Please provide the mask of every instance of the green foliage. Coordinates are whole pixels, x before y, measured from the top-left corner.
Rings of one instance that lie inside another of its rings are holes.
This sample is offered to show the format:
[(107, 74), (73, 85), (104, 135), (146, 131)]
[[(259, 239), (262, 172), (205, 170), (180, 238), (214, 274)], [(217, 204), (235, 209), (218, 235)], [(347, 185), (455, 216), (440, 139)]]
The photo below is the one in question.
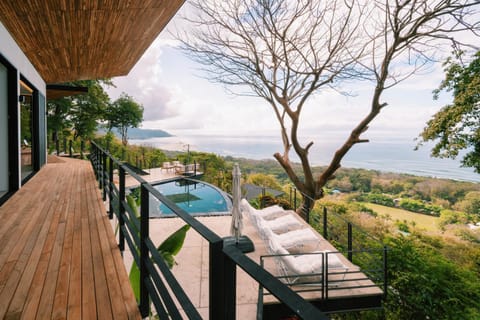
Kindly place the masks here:
[(386, 319), (478, 319), (480, 315), (480, 283), (476, 274), (456, 265), (437, 252), (423, 245), (414, 238), (400, 236), (387, 238), (387, 244), (390, 248), (389, 259), (388, 275), (392, 289), (385, 305)]
[(395, 206), (394, 200), (393, 200), (391, 196), (383, 194), (373, 193), (367, 193), (369, 194), (364, 194), (357, 197), (359, 201), (361, 201), (373, 203), (391, 207)]
[(291, 210), (292, 208), (289, 202), (284, 199), (280, 198), (276, 198), (268, 194), (264, 195), (266, 196), (260, 196), (252, 201), (252, 205), (256, 208), (261, 208), (276, 205), (278, 205), (286, 210)]
[[(70, 96), (52, 100), (47, 100), (47, 130), (52, 139), (47, 142), (55, 145), (56, 141), (62, 142), (62, 140), (71, 138), (76, 141), (79, 138), (86, 141), (93, 137), (97, 129), (98, 125), (104, 118), (106, 109), (109, 104), (110, 100), (108, 95), (101, 85), (110, 85), (111, 81), (107, 79), (103, 80), (82, 80), (66, 83), (66, 85), (79, 86), (88, 88), (88, 93)], [(52, 147), (50, 144), (50, 149), (54, 149)]]
[(442, 209), (441, 207), (434, 205), (426, 204), (422, 201), (409, 199), (404, 198), (400, 200), (399, 205), (401, 208), (414, 212), (430, 215), (435, 216), (439, 216)]
[(120, 97), (111, 104), (109, 105), (105, 114), (105, 119), (108, 123), (108, 127), (109, 131), (113, 128), (117, 128), (121, 135), (122, 143), (125, 147), (128, 142), (128, 128), (135, 128), (139, 126), (143, 120), (143, 106), (139, 104), (130, 96), (123, 92)]
[[(167, 264), (169, 268), (172, 268), (175, 264), (174, 256), (177, 255), (183, 246), (187, 231), (190, 229), (190, 225), (185, 225), (172, 234), (157, 247), (157, 250)], [(140, 272), (139, 268), (135, 262), (133, 262), (129, 274), (129, 279), (134, 292), (135, 297), (139, 302), (140, 292)], [(132, 193), (126, 196), (127, 203), (134, 213), (138, 220), (140, 217), (140, 213), (138, 207), (140, 200), (138, 193), (141, 188), (136, 188)], [(138, 229), (136, 233), (140, 233)]]
[(406, 220), (402, 221), (397, 221), (396, 224), (397, 227), (399, 228), (397, 229), (403, 232), (410, 233), (410, 229)]
[(453, 93), (453, 103), (444, 107), (439, 111), (428, 121), (426, 126), (420, 135), (423, 142), (430, 141), (436, 142), (430, 153), (435, 157), (447, 157), (454, 158), (458, 156), (463, 149), (467, 151), (463, 157), (462, 162), (463, 166), (474, 168), (477, 173), (480, 173), (480, 131), (479, 127), (480, 119), (480, 52), (479, 51), (468, 65), (464, 65), (462, 54), (454, 58), (448, 59), (445, 64), (446, 75), (439, 88), (433, 93), (436, 99), (442, 90)]
[(132, 146), (123, 146), (119, 140), (110, 132), (101, 137), (97, 138), (96, 142), (111, 153), (116, 158), (128, 162), (142, 169), (156, 167), (160, 167), (163, 162), (168, 160), (164, 152), (158, 149), (151, 147), (131, 145)]
[(465, 224), (468, 222), (468, 218), (466, 214), (462, 212), (450, 210), (442, 210), (440, 213), (440, 219), (439, 223), (440, 227), (444, 227), (449, 224), (455, 224), (460, 223)]
[[(190, 229), (190, 225), (185, 225), (179, 229), (171, 235), (159, 245), (157, 249), (160, 254), (164, 260), (167, 264), (170, 269), (175, 265), (175, 261), (174, 256), (178, 254), (182, 247), (186, 236), (187, 231)], [(130, 270), (129, 277), (130, 282), (132, 287), (137, 301), (139, 301), (140, 297), (140, 271), (136, 263), (133, 263)]]
[(282, 190), (282, 188), (280, 184), (277, 180), (274, 175), (268, 175), (260, 173), (253, 173), (248, 175), (246, 182), (249, 183), (259, 186), (270, 188), (277, 190)]
[(461, 211), (474, 215), (477, 217), (476, 219), (480, 220), (480, 192), (478, 191), (469, 191), (462, 200), (456, 203), (454, 208)]
[(185, 225), (171, 235), (165, 240), (157, 247), (158, 252), (160, 253), (167, 263), (167, 264), (171, 269), (175, 263), (174, 256), (177, 255), (183, 246), (187, 231), (190, 229), (190, 225)]

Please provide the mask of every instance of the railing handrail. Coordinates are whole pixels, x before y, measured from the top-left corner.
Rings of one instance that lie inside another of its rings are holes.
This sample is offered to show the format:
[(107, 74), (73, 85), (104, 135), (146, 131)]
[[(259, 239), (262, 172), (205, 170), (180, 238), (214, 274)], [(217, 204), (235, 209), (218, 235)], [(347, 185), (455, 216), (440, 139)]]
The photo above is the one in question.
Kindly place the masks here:
[[(151, 281), (156, 281), (148, 276), (148, 270), (152, 270), (149, 258), (148, 250), (152, 255), (150, 239), (148, 235), (148, 214), (147, 221), (142, 221), (148, 208), (148, 200), (144, 203), (147, 195), (152, 195), (165, 204), (175, 214), (181, 218), (210, 243), (210, 274), (212, 279), (212, 274), (217, 277), (217, 282), (210, 281), (210, 299), (212, 299), (212, 294), (216, 298), (224, 299), (228, 304), (217, 306), (225, 312), (210, 312), (210, 319), (223, 319), (227, 313), (229, 319), (235, 319), (235, 304), (231, 305), (232, 301), (228, 296), (230, 292), (235, 297), (235, 288), (226, 288), (222, 281), (229, 277), (235, 281), (237, 280), (231, 276), (235, 274), (235, 267), (238, 266), (244, 270), (263, 287), (267, 288), (295, 313), (305, 319), (328, 319), (325, 314), (304, 299), (250, 259), (236, 247), (230, 245), (224, 246), (223, 239), (159, 192), (145, 180), (130, 169), (108, 152), (92, 141), (91, 145), (99, 151), (101, 155), (99, 164), (94, 164), (95, 172), (100, 171), (99, 184), (103, 189), (105, 197), (107, 188), (111, 191), (111, 183), (109, 175), (105, 173), (107, 165), (106, 158), (110, 159), (110, 166), (117, 165), (119, 172), (127, 173), (139, 183), (142, 190), (141, 194), (142, 204), (146, 208), (141, 208), (142, 213), (140, 227), (140, 262), (140, 273), (147, 273), (148, 278), (144, 278), (146, 287), (143, 291), (151, 287)], [(221, 252), (228, 261), (233, 262), (233, 266), (226, 263), (215, 262), (212, 266), (212, 252)], [(149, 302), (141, 298), (140, 307), (143, 316), (148, 315)], [(182, 296), (188, 299), (179, 285), (177, 290), (182, 290)], [(220, 289), (211, 284), (220, 284)], [(122, 206), (129, 203), (119, 201)], [(118, 194), (122, 194), (122, 190), (118, 190)], [(210, 307), (214, 307), (211, 300)], [(158, 295), (155, 291), (153, 297)], [(141, 289), (143, 284), (141, 280)]]

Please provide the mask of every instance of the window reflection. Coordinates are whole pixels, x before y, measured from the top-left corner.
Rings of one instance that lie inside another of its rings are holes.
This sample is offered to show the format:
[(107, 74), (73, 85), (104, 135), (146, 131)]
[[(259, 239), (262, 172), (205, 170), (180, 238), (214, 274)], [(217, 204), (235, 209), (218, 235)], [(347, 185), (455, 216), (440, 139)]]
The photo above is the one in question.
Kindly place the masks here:
[(33, 90), (21, 81), (20, 111), (21, 133), (21, 176), (22, 180), (23, 180), (33, 173), (33, 112), (33, 103), (32, 94)]

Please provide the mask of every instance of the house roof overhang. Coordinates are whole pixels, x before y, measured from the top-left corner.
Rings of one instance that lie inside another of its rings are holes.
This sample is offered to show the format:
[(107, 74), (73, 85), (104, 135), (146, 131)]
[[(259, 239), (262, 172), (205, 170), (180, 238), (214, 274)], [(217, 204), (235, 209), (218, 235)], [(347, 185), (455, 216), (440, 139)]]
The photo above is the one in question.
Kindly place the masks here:
[(0, 2), (0, 20), (40, 74), (46, 83), (56, 83), (84, 79), (108, 78), (127, 74), (183, 4), (185, 0), (170, 0), (166, 1), (150, 0), (106, 0), (102, 1), (86, 0), (81, 1), (35, 0), (28, 1), (4, 0)]
[(69, 96), (88, 93), (88, 87), (74, 86), (65, 85), (57, 84), (47, 84), (47, 88), (46, 86), (47, 92), (47, 99), (51, 100), (53, 99), (57, 99)]

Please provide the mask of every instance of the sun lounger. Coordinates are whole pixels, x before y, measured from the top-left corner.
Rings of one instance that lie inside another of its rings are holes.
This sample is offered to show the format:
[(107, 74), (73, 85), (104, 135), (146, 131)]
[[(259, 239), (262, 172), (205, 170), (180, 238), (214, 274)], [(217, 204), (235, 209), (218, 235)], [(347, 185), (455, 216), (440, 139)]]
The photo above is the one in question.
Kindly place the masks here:
[(176, 168), (169, 162), (163, 162), (162, 167), (162, 169), (166, 170), (167, 172), (171, 169)]
[(289, 254), (295, 254), (318, 251), (319, 246), (321, 241), (311, 229), (307, 228), (304, 228), (296, 230), (291, 231), (281, 234), (277, 234), (270, 230), (272, 229), (266, 229), (265, 234), (267, 239), (273, 239), (280, 244), (283, 248), (287, 250)]
[(280, 234), (295, 230), (300, 229), (305, 226), (300, 222), (291, 214), (285, 215), (272, 220), (266, 220), (260, 217), (258, 217), (257, 221), (257, 225), (260, 233), (263, 238), (266, 238), (266, 233), (269, 228), (272, 231), (277, 234)]
[(251, 206), (246, 199), (241, 199), (241, 207), (242, 211), (247, 213), (247, 214), (251, 219), (252, 223), (258, 228), (258, 222), (259, 216), (265, 220), (272, 220), (288, 214), (291, 212), (286, 211), (281, 207), (277, 205), (270, 206), (263, 209), (256, 209)]
[(263, 217), (267, 216), (276, 212), (282, 211), (285, 210), (281, 207), (277, 205), (275, 205), (261, 209), (257, 209), (251, 206), (247, 200), (246, 199), (242, 199), (240, 203), (240, 205), (242, 210), (247, 212), (249, 214), (247, 215), (255, 214), (259, 215)]
[[(297, 254), (290, 254), (275, 238), (271, 238), (269, 245), (273, 255), (269, 256), (277, 259), (278, 266), (282, 274), (278, 277), (290, 284), (299, 284), (322, 285), (326, 285), (327, 273), (330, 280), (329, 286), (338, 284), (338, 280), (343, 280), (349, 268), (343, 264), (334, 252), (326, 251), (318, 251), (309, 253)], [(328, 260), (328, 264), (323, 262)]]

